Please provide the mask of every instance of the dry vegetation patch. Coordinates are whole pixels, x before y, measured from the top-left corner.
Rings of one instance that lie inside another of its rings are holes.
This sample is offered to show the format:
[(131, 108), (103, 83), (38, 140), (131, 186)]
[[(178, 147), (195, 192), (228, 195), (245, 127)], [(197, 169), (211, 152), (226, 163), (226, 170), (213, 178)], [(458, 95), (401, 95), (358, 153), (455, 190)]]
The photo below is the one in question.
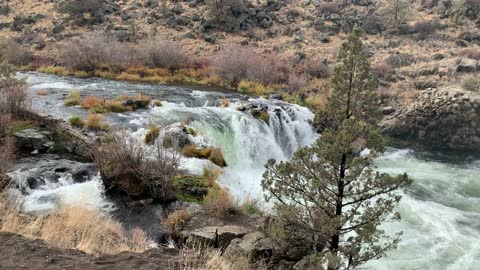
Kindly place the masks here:
[(20, 207), (15, 202), (2, 197), (0, 204), (0, 230), (18, 234), (31, 238), (43, 240), (50, 244), (63, 248), (72, 248), (81, 250), (88, 253), (97, 254), (114, 254), (125, 251), (140, 252), (144, 251), (149, 248), (150, 241), (140, 229), (134, 229), (131, 231), (125, 231), (121, 225), (110, 218), (95, 210), (80, 207), (64, 206), (51, 213), (37, 216), (29, 215), (21, 212)]

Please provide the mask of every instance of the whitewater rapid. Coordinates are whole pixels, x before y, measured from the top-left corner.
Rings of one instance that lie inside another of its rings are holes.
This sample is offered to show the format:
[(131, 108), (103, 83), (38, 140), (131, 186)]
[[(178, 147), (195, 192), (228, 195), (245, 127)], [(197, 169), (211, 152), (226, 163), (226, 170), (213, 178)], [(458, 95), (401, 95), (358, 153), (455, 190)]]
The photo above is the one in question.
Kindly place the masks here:
[[(252, 99), (233, 93), (217, 91), (203, 91), (199, 88), (125, 83), (99, 79), (80, 79), (30, 73), (21, 74), (32, 86), (32, 94), (39, 90), (49, 90), (49, 96), (34, 96), (33, 109), (66, 119), (72, 115), (87, 115), (83, 109), (62, 107), (62, 99), (73, 89), (78, 89), (82, 95), (96, 95), (110, 98), (117, 95), (143, 93), (161, 99), (164, 106), (125, 114), (106, 115), (105, 119), (117, 127), (141, 134), (152, 121), (163, 126), (177, 122), (186, 122), (211, 144), (221, 147), (228, 165), (220, 179), (238, 198), (261, 196), (260, 182), (265, 162), (269, 159), (286, 160), (300, 147), (311, 144), (318, 136), (310, 125), (314, 115), (306, 108), (281, 102), (256, 98)], [(414, 179), (413, 185), (402, 191), (403, 197), (398, 209), (402, 216), (402, 222), (385, 224), (384, 229), (389, 233), (404, 232), (398, 248), (386, 257), (361, 267), (361, 269), (388, 270), (408, 270), (417, 269), (440, 270), (469, 270), (480, 269), (480, 160), (463, 156), (453, 158), (401, 149), (388, 149), (387, 153), (376, 162), (379, 171), (395, 174), (406, 172)], [(83, 184), (66, 181), (51, 187), (46, 186), (27, 195), (31, 209), (51, 207), (53, 205), (41, 201), (45, 194), (59, 198), (68, 203), (76, 204), (81, 201), (88, 201), (90, 206), (108, 210), (111, 204), (105, 199), (99, 177), (95, 177)], [(268, 124), (236, 109), (247, 102), (268, 106), (269, 120)], [(194, 159), (185, 159), (182, 164), (183, 168), (194, 173), (200, 173), (206, 161)], [(231, 105), (225, 108), (215, 106), (217, 100), (224, 98), (232, 99)]]

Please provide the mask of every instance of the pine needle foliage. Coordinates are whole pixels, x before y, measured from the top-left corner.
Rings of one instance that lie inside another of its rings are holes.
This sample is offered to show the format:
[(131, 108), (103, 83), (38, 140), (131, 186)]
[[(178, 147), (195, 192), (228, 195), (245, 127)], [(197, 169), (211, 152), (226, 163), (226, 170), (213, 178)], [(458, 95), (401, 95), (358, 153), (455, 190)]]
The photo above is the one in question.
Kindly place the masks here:
[(377, 85), (371, 72), (368, 57), (361, 41), (361, 31), (357, 27), (349, 35), (341, 47), (331, 81), (332, 93), (328, 100), (321, 118), (327, 123), (320, 139), (311, 146), (299, 150), (290, 161), (278, 163), (272, 160), (267, 163), (262, 183), (267, 199), (273, 203), (275, 214), (270, 225), (270, 232), (279, 242), (280, 246), (293, 246), (308, 247), (305, 258), (316, 265), (317, 269), (353, 269), (370, 260), (379, 258), (398, 244), (401, 233), (391, 236), (386, 235), (379, 226), (384, 222), (400, 220), (400, 215), (393, 210), (401, 198), (398, 190), (412, 182), (406, 175), (393, 176), (375, 171), (373, 161), (385, 151), (383, 140), (378, 129), (378, 124), (381, 119), (375, 89)]

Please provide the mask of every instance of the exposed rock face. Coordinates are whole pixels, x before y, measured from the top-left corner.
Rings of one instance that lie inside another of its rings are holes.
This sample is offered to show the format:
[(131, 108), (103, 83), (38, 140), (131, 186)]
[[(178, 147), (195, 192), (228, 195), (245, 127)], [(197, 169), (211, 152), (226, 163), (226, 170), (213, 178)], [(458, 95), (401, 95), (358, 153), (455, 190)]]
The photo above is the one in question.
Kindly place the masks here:
[(459, 72), (476, 72), (479, 66), (479, 64), (477, 60), (466, 58), (462, 58), (459, 62), (456, 68), (456, 71)]
[(209, 226), (199, 229), (192, 231), (188, 239), (188, 242), (194, 245), (207, 246), (211, 246), (217, 248), (225, 249), (230, 243), (233, 239), (242, 237), (252, 231), (244, 227), (232, 225), (228, 225), (226, 226)]
[(193, 129), (179, 123), (175, 123), (164, 128), (161, 133), (161, 137), (163, 138), (163, 145), (166, 147), (175, 147), (181, 149), (187, 145), (196, 144), (194, 138), (195, 132)]
[(240, 239), (236, 239), (232, 240), (226, 249), (223, 255), (229, 258), (234, 259), (242, 256), (246, 256), (250, 262), (254, 262), (270, 258), (273, 254), (274, 250), (274, 244), (272, 240), (266, 237), (263, 233), (259, 232), (254, 232), (244, 236)]
[[(95, 143), (93, 139), (72, 128), (69, 124), (52, 116), (41, 114), (30, 113), (28, 117), (30, 120), (37, 122), (42, 129), (47, 131), (51, 134), (50, 138), (61, 152), (63, 152), (58, 154), (68, 154), (73, 156), (77, 159), (91, 161), (91, 151)], [(59, 151), (53, 151), (56, 153)]]
[(414, 103), (408, 105), (387, 116), (383, 124), (383, 129), (386, 134), (403, 139), (413, 139), (418, 141), (424, 145), (433, 148), (444, 149), (473, 150), (480, 149), (480, 93), (474, 93), (455, 88), (433, 89), (429, 88), (421, 92)]
[(23, 150), (44, 152), (54, 145), (54, 143), (51, 139), (52, 135), (50, 132), (42, 130), (35, 128), (29, 128), (14, 133), (15, 138), (19, 148)]

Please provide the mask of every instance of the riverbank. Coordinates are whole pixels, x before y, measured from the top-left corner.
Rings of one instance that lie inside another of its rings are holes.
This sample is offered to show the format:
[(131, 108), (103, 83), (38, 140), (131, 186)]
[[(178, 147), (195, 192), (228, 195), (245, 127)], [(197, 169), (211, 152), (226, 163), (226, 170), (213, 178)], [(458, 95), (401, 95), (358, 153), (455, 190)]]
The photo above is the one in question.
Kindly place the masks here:
[[(314, 110), (322, 110), (328, 96), (328, 91), (324, 90), (326, 86), (323, 81), (313, 80), (301, 91), (294, 93), (290, 93), (285, 90), (289, 87), (284, 84), (278, 84), (266, 85), (259, 82), (244, 80), (240, 81), (236, 87), (232, 87), (229, 83), (213, 75), (209, 69), (188, 69), (168, 70), (160, 68), (152, 68), (144, 67), (128, 68), (119, 72), (114, 72), (110, 70), (97, 70), (89, 72), (78, 70), (73, 70), (60, 66), (45, 66), (33, 70), (42, 73), (63, 76), (71, 76), (79, 78), (91, 78), (96, 77), (100, 78), (120, 81), (144, 83), (186, 86), (190, 85), (194, 86), (209, 87), (216, 89), (227, 89), (227, 91), (234, 91), (242, 94), (268, 97), (271, 95), (279, 99), (289, 102), (308, 107)], [(308, 89), (319, 89), (322, 94), (305, 94), (311, 91), (316, 92)], [(28, 71), (30, 68), (23, 68), (22, 71)]]

